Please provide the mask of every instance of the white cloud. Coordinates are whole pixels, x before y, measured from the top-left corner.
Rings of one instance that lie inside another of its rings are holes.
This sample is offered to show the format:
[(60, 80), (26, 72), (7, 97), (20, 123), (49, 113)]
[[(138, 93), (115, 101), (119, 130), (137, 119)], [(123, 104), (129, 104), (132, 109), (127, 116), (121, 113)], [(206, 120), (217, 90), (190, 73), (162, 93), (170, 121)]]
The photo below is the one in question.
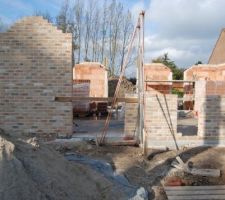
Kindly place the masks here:
[[(199, 1), (195, 0), (151, 0), (151, 3), (145, 8), (146, 12), (146, 21), (145, 54), (146, 62), (149, 62), (153, 58), (157, 57), (167, 52), (169, 53), (169, 57), (177, 64), (183, 67), (187, 67), (193, 64), (197, 61), (200, 60), (207, 63), (209, 57), (222, 28), (225, 27), (225, 14), (224, 10), (225, 4), (225, 0), (203, 0)], [(140, 8), (140, 2), (134, 6), (132, 11), (136, 12), (137, 9)]]
[(144, 5), (143, 1), (138, 1), (138, 3), (134, 4), (134, 6), (130, 9), (132, 10), (130, 10), (134, 18), (135, 22), (136, 22), (139, 14), (143, 9), (144, 11)]

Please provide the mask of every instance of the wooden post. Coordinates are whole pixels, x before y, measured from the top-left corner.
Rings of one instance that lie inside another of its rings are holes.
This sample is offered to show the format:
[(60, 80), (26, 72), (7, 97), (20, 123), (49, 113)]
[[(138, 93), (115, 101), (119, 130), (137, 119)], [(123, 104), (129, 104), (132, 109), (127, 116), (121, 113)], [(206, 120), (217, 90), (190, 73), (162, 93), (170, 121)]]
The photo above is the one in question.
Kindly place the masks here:
[(138, 81), (138, 90), (139, 108), (139, 114), (138, 129), (137, 127), (140, 143), (143, 144), (143, 138), (144, 120), (144, 82), (144, 17), (145, 13), (143, 10), (140, 14), (140, 21), (139, 40), (139, 71), (138, 76), (139, 74)]

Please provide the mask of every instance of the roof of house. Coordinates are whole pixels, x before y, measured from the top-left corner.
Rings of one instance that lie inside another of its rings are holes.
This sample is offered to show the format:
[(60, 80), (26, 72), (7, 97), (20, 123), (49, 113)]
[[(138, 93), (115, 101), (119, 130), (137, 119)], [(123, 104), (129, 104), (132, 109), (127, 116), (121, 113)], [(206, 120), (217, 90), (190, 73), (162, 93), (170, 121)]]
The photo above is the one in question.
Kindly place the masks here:
[(220, 64), (225, 63), (225, 29), (222, 29), (222, 30), (218, 39), (213, 50), (209, 59), (208, 64)]

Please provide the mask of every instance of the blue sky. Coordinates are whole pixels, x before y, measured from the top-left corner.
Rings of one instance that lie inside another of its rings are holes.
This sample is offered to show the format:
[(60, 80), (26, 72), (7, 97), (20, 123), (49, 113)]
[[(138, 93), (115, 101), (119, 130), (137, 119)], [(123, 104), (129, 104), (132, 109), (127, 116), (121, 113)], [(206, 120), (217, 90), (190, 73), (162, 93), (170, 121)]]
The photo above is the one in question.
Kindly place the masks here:
[[(225, 0), (146, 0), (119, 0), (125, 7), (130, 9), (134, 17), (137, 18), (139, 12), (143, 9), (146, 11), (145, 26), (146, 24), (145, 35), (145, 62), (147, 63), (164, 53), (168, 53), (170, 58), (175, 61), (178, 66), (188, 68), (199, 60), (200, 60), (207, 64), (209, 57), (222, 28), (225, 28), (225, 14), (224, 10), (225, 6)], [(0, 16), (2, 20), (8, 23), (12, 23), (22, 16), (30, 15), (36, 11), (48, 11), (53, 17), (57, 15), (63, 0), (0, 0)], [(99, 3), (103, 3), (103, 0), (98, 0)], [(83, 0), (87, 2), (92, 0)]]
[(35, 11), (47, 11), (53, 16), (54, 16), (59, 12), (62, 1), (60, 0), (0, 0), (0, 17), (5, 21), (8, 23), (11, 23), (24, 16), (32, 15)]
[[(15, 21), (23, 16), (31, 15), (36, 11), (48, 11), (51, 15), (52, 16), (56, 16), (59, 11), (62, 4), (64, 0), (0, 0), (0, 17), (5, 21), (8, 23), (11, 23)], [(141, 2), (145, 5), (149, 4), (149, 0), (119, 0), (124, 6), (131, 9), (137, 2)], [(104, 2), (101, 0), (97, 0), (100, 2), (98, 3)]]

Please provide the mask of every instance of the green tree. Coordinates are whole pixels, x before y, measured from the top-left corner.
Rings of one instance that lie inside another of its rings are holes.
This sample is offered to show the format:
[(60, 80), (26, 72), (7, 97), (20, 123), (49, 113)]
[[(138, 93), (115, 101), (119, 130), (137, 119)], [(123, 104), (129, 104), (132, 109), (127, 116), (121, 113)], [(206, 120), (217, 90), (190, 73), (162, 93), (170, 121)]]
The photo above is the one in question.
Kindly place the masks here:
[(203, 64), (203, 62), (202, 61), (198, 61), (194, 64), (196, 65)]
[(183, 72), (184, 70), (176, 66), (177, 65), (173, 62), (175, 61), (170, 60), (169, 55), (168, 57), (168, 53), (166, 53), (162, 56), (160, 56), (157, 58), (152, 60), (153, 63), (161, 63), (165, 65), (170, 68), (173, 73), (173, 80), (182, 80), (183, 78)]

